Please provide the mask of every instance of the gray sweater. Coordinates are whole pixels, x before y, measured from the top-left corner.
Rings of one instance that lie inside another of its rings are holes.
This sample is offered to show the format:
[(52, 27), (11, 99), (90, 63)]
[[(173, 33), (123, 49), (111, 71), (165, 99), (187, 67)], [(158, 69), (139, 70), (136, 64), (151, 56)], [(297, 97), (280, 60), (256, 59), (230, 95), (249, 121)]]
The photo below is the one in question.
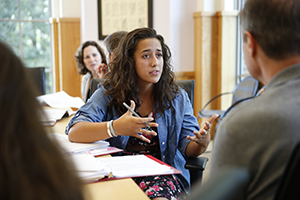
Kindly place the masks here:
[(250, 101), (238, 105), (237, 109), (230, 112), (224, 118), (218, 128), (214, 142), (211, 158), (211, 164), (210, 175), (216, 174), (222, 168), (235, 166), (242, 167), (249, 169), (253, 176), (251, 181), (247, 189), (247, 199), (260, 199), (264, 200), (273, 199), (279, 184), (280, 178), (286, 166), (287, 160), (292, 150), (300, 140), (300, 63), (283, 70), (274, 76), (266, 88), (263, 94)]

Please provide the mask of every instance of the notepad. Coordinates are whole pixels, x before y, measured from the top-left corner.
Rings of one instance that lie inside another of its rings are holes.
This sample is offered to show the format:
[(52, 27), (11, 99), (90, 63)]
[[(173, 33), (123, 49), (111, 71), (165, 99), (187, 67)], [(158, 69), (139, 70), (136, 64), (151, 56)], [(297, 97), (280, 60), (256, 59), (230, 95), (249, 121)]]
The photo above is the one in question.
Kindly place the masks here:
[(138, 155), (116, 156), (110, 157), (96, 158), (88, 154), (71, 154), (70, 156), (75, 164), (78, 175), (86, 182), (96, 181), (105, 177), (108, 177), (105, 180), (113, 178), (128, 178), (135, 177), (150, 176), (168, 174), (178, 174), (182, 172), (153, 157), (148, 155)]

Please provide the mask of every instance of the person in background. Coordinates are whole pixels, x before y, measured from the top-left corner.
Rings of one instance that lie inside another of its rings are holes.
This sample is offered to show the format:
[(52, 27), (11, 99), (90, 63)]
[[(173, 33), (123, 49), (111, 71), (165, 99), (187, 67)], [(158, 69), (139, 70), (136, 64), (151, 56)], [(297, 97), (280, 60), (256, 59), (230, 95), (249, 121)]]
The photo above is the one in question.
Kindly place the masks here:
[(113, 52), (117, 47), (120, 42), (120, 40), (129, 32), (125, 31), (117, 31), (112, 33), (105, 38), (103, 42), (106, 47), (106, 51), (105, 52), (106, 56), (107, 64), (109, 64), (109, 62), (113, 60), (114, 56)]
[[(182, 171), (180, 175), (163, 175), (134, 178), (134, 180), (145, 193), (152, 199), (178, 199), (189, 191), (189, 185), (190, 176), (188, 170), (184, 168), (187, 157), (195, 157), (203, 153), (206, 149), (210, 140), (209, 130), (217, 115), (212, 116), (200, 129), (197, 119), (193, 114), (193, 109), (187, 93), (176, 85), (174, 72), (170, 63), (171, 53), (162, 36), (157, 34), (155, 30), (150, 28), (140, 28), (130, 32), (123, 37), (115, 52), (115, 57), (110, 63), (110, 70), (107, 74), (105, 81), (95, 92), (87, 103), (79, 109), (66, 128), (66, 132), (69, 136), (69, 140), (73, 142), (94, 142), (100, 140), (108, 139), (111, 146), (115, 146), (124, 150), (123, 155), (149, 154)], [(134, 116), (122, 105), (124, 101), (142, 117), (138, 118)], [(149, 130), (144, 123), (148, 123), (154, 130)]]
[(89, 99), (90, 95), (90, 91), (91, 81), (94, 78), (103, 78), (107, 72), (108, 70), (107, 64), (106, 61), (106, 57), (102, 48), (94, 41), (86, 41), (79, 47), (75, 55), (76, 63), (77, 61), (77, 66), (79, 70), (79, 74), (84, 75), (82, 79), (81, 88), (81, 93), (83, 101), (85, 102)]
[(299, 0), (282, 1), (283, 0), (247, 0), (240, 14), (241, 31), (243, 40), (243, 50), (245, 63), (249, 71), (252, 76), (266, 85), (263, 93), (250, 101), (239, 105), (236, 109), (231, 111), (227, 114), (219, 125), (214, 143), (211, 157), (210, 170), (211, 175), (215, 174), (225, 168), (239, 167), (248, 169), (253, 176), (246, 191), (246, 199), (259, 199), (270, 200), (274, 198), (289, 157), (295, 147), (300, 141), (300, 125), (299, 121), (300, 115), (300, 94), (299, 92), (300, 84), (300, 5)]
[(31, 200), (35, 199), (50, 200), (56, 199), (65, 200), (73, 199), (74, 200), (83, 200), (82, 183), (74, 173), (73, 165), (64, 159), (61, 151), (58, 147), (48, 136), (44, 128), (39, 120), (42, 113), (42, 110), (36, 98), (37, 91), (32, 82), (26, 69), (19, 58), (15, 55), (10, 47), (4, 43), (0, 41), (0, 112), (1, 112), (0, 129), (0, 199), (14, 199)]

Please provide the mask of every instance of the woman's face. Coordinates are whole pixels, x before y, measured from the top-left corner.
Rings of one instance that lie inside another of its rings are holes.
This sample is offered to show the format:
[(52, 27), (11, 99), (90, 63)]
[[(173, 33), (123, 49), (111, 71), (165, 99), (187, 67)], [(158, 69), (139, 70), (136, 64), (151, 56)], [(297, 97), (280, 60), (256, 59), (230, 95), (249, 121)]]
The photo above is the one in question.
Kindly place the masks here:
[(162, 48), (159, 40), (155, 38), (148, 38), (139, 41), (136, 47), (136, 51), (134, 53), (134, 57), (136, 70), (138, 77), (138, 81), (139, 85), (143, 84), (147, 84), (151, 83), (152, 84), (157, 83), (160, 79), (163, 70), (163, 66), (164, 62), (162, 52)]
[(83, 49), (83, 61), (86, 68), (93, 74), (95, 71), (96, 73), (96, 69), (102, 62), (102, 58), (100, 53), (96, 47), (92, 45), (89, 45)]

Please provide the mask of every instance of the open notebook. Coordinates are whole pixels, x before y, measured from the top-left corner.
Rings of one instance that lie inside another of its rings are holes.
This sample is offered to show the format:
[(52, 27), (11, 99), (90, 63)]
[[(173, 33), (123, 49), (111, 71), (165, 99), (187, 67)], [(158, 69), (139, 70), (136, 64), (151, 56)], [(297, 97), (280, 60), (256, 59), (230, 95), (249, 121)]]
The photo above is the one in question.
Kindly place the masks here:
[(109, 179), (114, 178), (125, 178), (134, 177), (149, 176), (167, 174), (177, 174), (182, 172), (151, 156), (145, 155), (136, 155), (118, 156), (110, 157), (96, 158), (88, 154), (71, 154), (71, 158), (75, 164), (77, 172), (82, 179), (86, 182), (92, 182), (96, 181), (105, 177)]

